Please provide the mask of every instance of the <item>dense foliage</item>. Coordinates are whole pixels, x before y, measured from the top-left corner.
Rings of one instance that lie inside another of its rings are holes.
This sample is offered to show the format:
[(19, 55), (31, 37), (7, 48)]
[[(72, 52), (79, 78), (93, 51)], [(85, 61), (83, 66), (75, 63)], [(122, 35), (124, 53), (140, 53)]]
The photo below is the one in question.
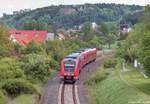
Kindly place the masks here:
[(50, 74), (49, 70), (50, 66), (49, 63), (50, 65), (50, 58), (49, 60), (48, 56), (35, 54), (27, 54), (29, 55), (25, 55), (22, 59), (21, 62), (22, 60), (22, 64), (21, 66), (28, 78), (29, 79), (34, 81), (38, 80), (39, 81), (45, 81)]
[(25, 94), (34, 93), (38, 93), (36, 89), (32, 84), (32, 83), (29, 82), (25, 80), (17, 79), (12, 79), (8, 80), (3, 84), (2, 89), (3, 89), (8, 93), (6, 94), (10, 95), (14, 97), (22, 93), (27, 93)]
[(0, 82), (3, 82), (8, 79), (25, 78), (23, 70), (21, 70), (19, 63), (16, 59), (10, 58), (3, 58), (1, 59), (0, 60)]
[(5, 27), (0, 25), (0, 56), (4, 56), (8, 54), (8, 51), (11, 47), (9, 39), (9, 30)]
[(6, 98), (2, 92), (0, 90), (0, 104), (6, 104)]
[(53, 28), (50, 26), (48, 26), (48, 24), (41, 21), (30, 20), (28, 21), (27, 22), (23, 24), (23, 29), (28, 30), (47, 30), (49, 32), (54, 32)]
[[(42, 20), (42, 26), (43, 24), (45, 28), (45, 25), (53, 26), (55, 28), (70, 28), (76, 26), (80, 26), (78, 25), (82, 24), (87, 21), (91, 22), (95, 22), (99, 24), (102, 22), (115, 22), (119, 20), (123, 17), (130, 14), (134, 14), (133, 13), (143, 9), (143, 7), (133, 5), (131, 6), (125, 5), (107, 4), (86, 4), (82, 5), (67, 5), (51, 6), (28, 11), (20, 11), (12, 15), (8, 15), (6, 14), (0, 19), (0, 23), (7, 25), (7, 26), (20, 29), (25, 27), (25, 28), (29, 29), (34, 27), (37, 23), (41, 23)], [(34, 22), (34, 25), (29, 25), (31, 24), (27, 21), (31, 21)], [(41, 24), (40, 26), (39, 24), (39, 28), (41, 28)]]
[(134, 29), (130, 32), (127, 38), (122, 42), (121, 47), (120, 46), (118, 52), (120, 56), (124, 58), (125, 60), (129, 62), (133, 62), (135, 60), (133, 59), (138, 59), (138, 60), (143, 66), (147, 73), (150, 73), (150, 45), (149, 46), (150, 42), (150, 22), (149, 24), (150, 18), (150, 6), (146, 6), (148, 7), (145, 7), (145, 12), (142, 14), (144, 14), (142, 18), (143, 18), (141, 22), (140, 20), (140, 23), (136, 25)]
[(115, 68), (115, 67), (117, 64), (117, 59), (113, 58), (112, 59), (106, 60), (104, 63), (104, 68)]

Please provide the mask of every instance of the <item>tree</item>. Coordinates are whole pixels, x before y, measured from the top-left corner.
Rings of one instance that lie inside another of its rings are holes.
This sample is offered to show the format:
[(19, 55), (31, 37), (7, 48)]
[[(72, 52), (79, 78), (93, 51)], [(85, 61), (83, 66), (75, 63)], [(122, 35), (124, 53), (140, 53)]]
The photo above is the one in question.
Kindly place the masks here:
[(108, 48), (109, 47), (110, 49), (111, 44), (112, 44), (116, 41), (116, 37), (117, 38), (115, 34), (111, 33), (109, 33), (107, 37)]
[(5, 27), (0, 25), (0, 48), (2, 48), (9, 49), (10, 47), (9, 34), (9, 30)]
[(21, 50), (21, 51), (23, 54), (36, 53), (36, 54), (44, 52), (44, 50), (41, 44), (38, 43), (34, 41), (31, 41), (26, 47), (22, 47)]
[(9, 38), (9, 30), (5, 27), (0, 25), (0, 56), (5, 56), (9, 53), (8, 52), (11, 48), (11, 46)]
[(143, 34), (141, 35), (139, 45), (139, 57), (140, 61), (143, 65), (144, 68), (149, 75), (150, 75), (150, 60), (149, 62), (150, 58), (150, 22), (149, 24), (150, 18), (150, 5), (149, 5), (145, 7), (144, 15), (143, 19), (144, 18), (142, 22), (144, 24), (141, 26), (142, 30), (141, 30)]
[(149, 24), (150, 18), (150, 6), (147, 6), (145, 9), (142, 21), (140, 21), (140, 23), (135, 26), (135, 29), (134, 29), (129, 33), (127, 37), (122, 44), (118, 52), (122, 57), (128, 61), (133, 62), (134, 59), (138, 59), (143, 66), (147, 73), (150, 74), (150, 60), (149, 62), (150, 58), (150, 22)]
[(46, 23), (45, 23), (41, 21), (29, 20), (31, 21), (27, 21), (25, 24), (24, 22), (23, 29), (28, 30), (47, 30), (49, 32), (54, 32), (54, 28)]
[(83, 34), (82, 38), (83, 36), (83, 40), (87, 41), (91, 40), (94, 36), (94, 33), (91, 28), (91, 23), (89, 22), (85, 22), (82, 27), (81, 30)]
[(101, 31), (103, 35), (107, 35), (109, 33), (108, 26), (104, 23), (103, 22), (100, 26), (100, 31)]
[(140, 43), (140, 49), (139, 56), (140, 60), (144, 67), (144, 68), (147, 72), (148, 73), (150, 74), (150, 31), (146, 31), (143, 35)]
[(106, 45), (104, 44), (108, 44), (109, 49), (110, 47), (110, 45), (115, 42), (116, 38), (117, 38), (113, 32), (112, 34), (108, 28), (108, 26), (104, 23), (102, 23), (99, 28), (100, 34), (100, 36), (99, 34), (102, 44)]
[(27, 77), (29, 79), (33, 81), (44, 81), (49, 77), (50, 73), (49, 69), (50, 67), (50, 58), (46, 55), (40, 55), (33, 53), (32, 54), (28, 54), (23, 57), (22, 60), (21, 68), (24, 70), (25, 74)]

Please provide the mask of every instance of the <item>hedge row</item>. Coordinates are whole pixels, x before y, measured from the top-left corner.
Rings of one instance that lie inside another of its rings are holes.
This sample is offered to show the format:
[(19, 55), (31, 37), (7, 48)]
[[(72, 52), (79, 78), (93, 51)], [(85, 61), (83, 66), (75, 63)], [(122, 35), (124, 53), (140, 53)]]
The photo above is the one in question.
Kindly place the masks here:
[(11, 79), (7, 80), (2, 86), (2, 88), (5, 92), (6, 91), (7, 94), (13, 97), (17, 96), (23, 93), (27, 94), (38, 93), (37, 89), (33, 86), (33, 84), (26, 80), (18, 79)]

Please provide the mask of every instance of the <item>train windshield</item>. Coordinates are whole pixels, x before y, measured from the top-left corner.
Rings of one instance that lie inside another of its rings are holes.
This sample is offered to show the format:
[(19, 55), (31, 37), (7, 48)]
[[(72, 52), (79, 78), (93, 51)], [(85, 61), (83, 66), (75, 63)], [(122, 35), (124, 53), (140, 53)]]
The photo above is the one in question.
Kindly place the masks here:
[(73, 60), (68, 60), (64, 61), (64, 68), (65, 72), (73, 72), (75, 67), (75, 61)]

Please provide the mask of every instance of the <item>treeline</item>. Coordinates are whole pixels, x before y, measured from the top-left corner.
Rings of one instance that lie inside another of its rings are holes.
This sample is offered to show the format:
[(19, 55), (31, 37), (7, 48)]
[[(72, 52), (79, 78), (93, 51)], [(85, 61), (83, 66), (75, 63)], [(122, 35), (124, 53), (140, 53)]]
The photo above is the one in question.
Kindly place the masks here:
[(145, 10), (142, 16), (142, 18), (140, 22), (136, 25), (128, 35), (126, 39), (121, 43), (119, 48), (118, 51), (118, 55), (119, 55), (123, 58), (128, 62), (133, 63), (133, 62), (136, 58), (141, 64), (146, 71), (149, 76), (150, 74), (150, 21), (149, 23), (150, 19), (150, 7), (149, 5), (145, 7)]
[(12, 28), (22, 29), (24, 25), (25, 24), (29, 21), (36, 21), (45, 23), (46, 25), (54, 27), (55, 29), (62, 28), (70, 28), (81, 25), (82, 24), (87, 21), (91, 22), (95, 22), (98, 24), (100, 24), (102, 22), (116, 22), (117, 20), (118, 24), (120, 20), (124, 17), (128, 15), (132, 15), (135, 12), (141, 11), (143, 8), (144, 7), (133, 5), (132, 6), (126, 5), (108, 4), (86, 4), (82, 5), (68, 5), (52, 6), (41, 8), (25, 12), (19, 11), (21, 12), (17, 12), (17, 14), (9, 15), (5, 14), (0, 20), (0, 23)]

